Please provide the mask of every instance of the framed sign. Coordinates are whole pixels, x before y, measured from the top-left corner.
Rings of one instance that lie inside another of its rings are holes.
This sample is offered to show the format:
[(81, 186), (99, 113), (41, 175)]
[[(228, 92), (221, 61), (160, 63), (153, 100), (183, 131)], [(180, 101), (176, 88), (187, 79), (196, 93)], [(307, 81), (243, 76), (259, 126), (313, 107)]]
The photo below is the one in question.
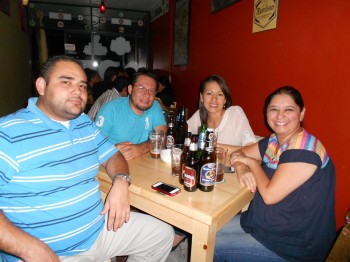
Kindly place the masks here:
[(211, 13), (214, 13), (230, 5), (239, 1), (240, 0), (212, 0), (211, 3)]
[(253, 33), (260, 32), (272, 29), (274, 29), (277, 27), (278, 7), (278, 0), (254, 0), (254, 5), (253, 26)]
[(0, 0), (0, 10), (5, 13), (5, 14), (10, 15), (10, 5), (9, 0)]
[(174, 45), (174, 65), (179, 66), (186, 65), (188, 64), (189, 50), (190, 26), (190, 0), (176, 0), (175, 16)]

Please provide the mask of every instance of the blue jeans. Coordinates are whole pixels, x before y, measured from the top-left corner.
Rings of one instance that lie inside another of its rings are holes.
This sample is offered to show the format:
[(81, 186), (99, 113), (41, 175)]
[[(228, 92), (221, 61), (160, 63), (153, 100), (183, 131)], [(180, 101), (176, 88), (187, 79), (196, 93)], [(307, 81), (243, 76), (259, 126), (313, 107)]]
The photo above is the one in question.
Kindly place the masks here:
[(222, 228), (216, 235), (216, 241), (214, 259), (215, 262), (244, 261), (254, 262), (256, 261), (260, 262), (265, 261), (279, 261), (287, 261), (276, 254), (268, 249), (259, 242), (253, 238), (250, 234), (245, 232), (241, 227), (240, 222), (240, 215), (237, 215)]

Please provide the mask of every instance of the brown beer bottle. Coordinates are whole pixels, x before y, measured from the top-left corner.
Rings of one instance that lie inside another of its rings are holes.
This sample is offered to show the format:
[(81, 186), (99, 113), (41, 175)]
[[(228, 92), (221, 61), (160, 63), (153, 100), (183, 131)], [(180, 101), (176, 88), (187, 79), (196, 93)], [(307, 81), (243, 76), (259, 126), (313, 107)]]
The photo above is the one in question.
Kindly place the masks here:
[(191, 132), (187, 132), (186, 135), (184, 142), (184, 148), (181, 157), (180, 161), (181, 171), (181, 175), (179, 177), (179, 183), (182, 184), (184, 183), (183, 176), (185, 165), (186, 159), (189, 152), (189, 148), (191, 141)]
[(193, 192), (197, 190), (198, 177), (199, 171), (199, 163), (197, 155), (197, 135), (192, 135), (191, 137), (191, 141), (189, 149), (189, 152), (186, 159), (184, 171), (183, 175), (184, 183), (184, 188), (186, 191)]
[(176, 129), (176, 135), (175, 139), (176, 144), (184, 144), (185, 137), (188, 130), (188, 125), (186, 121), (186, 109), (183, 105), (179, 113), (179, 121), (177, 122)]
[(175, 129), (174, 121), (174, 117), (171, 113), (169, 116), (169, 120), (167, 133), (166, 138), (166, 148), (170, 150), (175, 143), (175, 132), (174, 127)]
[(213, 147), (214, 137), (214, 133), (213, 129), (209, 128), (208, 127), (206, 134), (206, 144), (205, 149), (202, 155), (200, 163), (199, 179), (197, 180), (199, 181), (198, 186), (201, 191), (208, 192), (212, 191), (214, 188), (215, 181), (216, 175), (216, 155), (214, 151), (214, 145)]

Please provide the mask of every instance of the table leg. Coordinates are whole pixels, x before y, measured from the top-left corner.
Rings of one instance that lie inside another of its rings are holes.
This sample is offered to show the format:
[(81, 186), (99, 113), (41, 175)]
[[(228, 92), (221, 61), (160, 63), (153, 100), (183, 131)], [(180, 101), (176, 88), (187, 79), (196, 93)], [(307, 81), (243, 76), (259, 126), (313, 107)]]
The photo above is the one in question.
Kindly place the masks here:
[(213, 261), (215, 244), (216, 232), (216, 225), (209, 226), (209, 225), (204, 224), (197, 221), (194, 226), (194, 230), (192, 234), (191, 260), (192, 261), (198, 261), (205, 262), (205, 261), (209, 262)]

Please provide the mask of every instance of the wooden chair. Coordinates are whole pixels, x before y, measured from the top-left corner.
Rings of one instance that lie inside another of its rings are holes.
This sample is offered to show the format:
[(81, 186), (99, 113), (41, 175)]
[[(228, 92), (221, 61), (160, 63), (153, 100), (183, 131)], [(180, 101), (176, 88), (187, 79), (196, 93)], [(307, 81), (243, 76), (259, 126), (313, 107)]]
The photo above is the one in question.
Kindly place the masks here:
[[(332, 248), (326, 260), (328, 262), (336, 262), (334, 261), (341, 262), (349, 262), (350, 260), (350, 222), (343, 227)], [(350, 218), (350, 209), (346, 217)]]

